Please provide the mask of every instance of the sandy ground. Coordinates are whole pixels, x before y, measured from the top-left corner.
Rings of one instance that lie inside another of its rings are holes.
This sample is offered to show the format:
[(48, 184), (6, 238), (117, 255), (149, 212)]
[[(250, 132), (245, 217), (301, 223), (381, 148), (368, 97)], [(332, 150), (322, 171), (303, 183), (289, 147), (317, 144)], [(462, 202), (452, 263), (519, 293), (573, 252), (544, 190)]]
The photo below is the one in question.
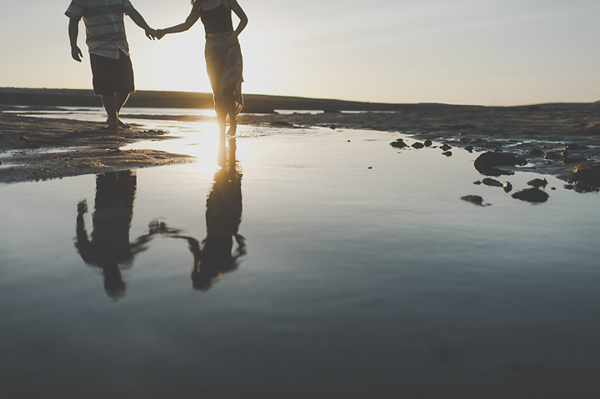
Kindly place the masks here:
[[(296, 127), (325, 126), (333, 129), (342, 128), (368, 129), (412, 134), (418, 140), (435, 140), (471, 151), (503, 151), (524, 155), (533, 167), (544, 173), (551, 173), (566, 179), (576, 163), (600, 161), (600, 104), (552, 104), (521, 107), (497, 107), (459, 106), (439, 104), (409, 104), (400, 112), (389, 112), (262, 114), (243, 114), (239, 116), (240, 123), (271, 127)], [(170, 163), (191, 161), (188, 156), (151, 150), (120, 151), (119, 146), (136, 141), (169, 139), (164, 132), (136, 128), (115, 132), (104, 131), (101, 124), (63, 119), (59, 120), (28, 117), (5, 113), (0, 111), (0, 182), (12, 182), (51, 179), (60, 177), (163, 165)], [(130, 115), (125, 121), (135, 121), (136, 115)], [(171, 116), (165, 118), (178, 119)]]
[(44, 180), (85, 174), (98, 173), (161, 165), (179, 162), (188, 162), (192, 159), (188, 156), (152, 150), (142, 150), (122, 151), (118, 147), (140, 140), (153, 140), (166, 139), (165, 132), (153, 130), (146, 130), (135, 128), (114, 132), (102, 130), (102, 124), (64, 119), (46, 119), (34, 117), (24, 117), (14, 114), (0, 113), (0, 183)]

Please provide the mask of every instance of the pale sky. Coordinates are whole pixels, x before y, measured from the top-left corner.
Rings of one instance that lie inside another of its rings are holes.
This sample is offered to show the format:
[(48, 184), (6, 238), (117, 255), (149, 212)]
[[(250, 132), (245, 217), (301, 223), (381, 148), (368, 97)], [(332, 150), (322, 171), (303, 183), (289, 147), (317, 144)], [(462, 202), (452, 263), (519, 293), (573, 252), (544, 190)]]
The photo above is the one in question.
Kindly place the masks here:
[[(240, 37), (245, 67), (243, 91), (247, 93), (297, 96), (394, 103), (439, 102), (458, 104), (500, 105), (518, 105), (549, 102), (590, 102), (600, 100), (600, 2), (596, 0), (308, 0), (301, 1), (238, 0), (249, 17), (249, 25)], [(1, 0), (0, 31), (1, 36), (0, 87), (91, 88), (91, 76), (83, 23), (81, 21), (79, 45), (85, 55), (82, 65), (71, 60), (67, 31), (68, 19), (64, 14), (70, 0), (30, 0), (25, 2)], [(200, 20), (189, 32), (167, 36), (160, 41), (150, 41), (130, 19), (125, 19), (138, 90), (166, 90), (211, 92), (203, 57), (204, 36)], [(191, 7), (188, 0), (130, 0), (153, 28), (164, 28), (184, 21)]]

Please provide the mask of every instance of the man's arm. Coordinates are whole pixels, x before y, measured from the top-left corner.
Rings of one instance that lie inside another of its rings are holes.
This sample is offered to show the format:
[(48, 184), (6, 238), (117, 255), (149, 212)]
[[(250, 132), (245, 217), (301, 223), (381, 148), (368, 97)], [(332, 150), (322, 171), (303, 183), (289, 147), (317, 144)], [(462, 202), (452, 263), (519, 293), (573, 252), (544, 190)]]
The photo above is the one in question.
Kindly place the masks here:
[(133, 22), (137, 25), (144, 30), (146, 35), (149, 39), (154, 40), (156, 35), (156, 31), (149, 26), (139, 12), (134, 8), (126, 10), (126, 14), (133, 20)]
[(81, 58), (83, 54), (80, 49), (77, 45), (78, 31), (79, 19), (70, 18), (68, 30), (70, 42), (72, 58), (76, 61), (81, 62)]

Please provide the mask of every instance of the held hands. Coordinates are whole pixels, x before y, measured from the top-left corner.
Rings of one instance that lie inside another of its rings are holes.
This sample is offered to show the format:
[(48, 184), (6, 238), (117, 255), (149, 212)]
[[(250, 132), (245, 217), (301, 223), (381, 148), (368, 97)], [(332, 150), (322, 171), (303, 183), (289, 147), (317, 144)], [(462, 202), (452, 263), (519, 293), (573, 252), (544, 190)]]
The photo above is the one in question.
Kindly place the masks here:
[(150, 28), (145, 30), (146, 36), (151, 40), (157, 39), (159, 40), (163, 38), (166, 33), (162, 30), (160, 29), (156, 30)]
[(154, 40), (156, 38), (157, 32), (156, 30), (148, 27), (149, 28), (145, 29), (145, 34), (150, 40)]

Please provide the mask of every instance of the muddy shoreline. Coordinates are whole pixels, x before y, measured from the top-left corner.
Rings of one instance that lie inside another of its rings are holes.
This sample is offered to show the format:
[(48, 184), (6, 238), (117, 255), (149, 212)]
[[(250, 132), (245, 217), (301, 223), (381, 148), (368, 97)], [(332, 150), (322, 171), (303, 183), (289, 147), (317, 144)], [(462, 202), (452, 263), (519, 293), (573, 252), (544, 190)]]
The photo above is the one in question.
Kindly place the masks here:
[[(491, 107), (436, 104), (408, 104), (403, 111), (385, 112), (297, 112), (289, 114), (240, 114), (239, 123), (267, 127), (302, 128), (317, 126), (335, 129), (355, 129), (376, 130), (408, 134), (418, 141), (439, 141), (456, 150), (509, 152), (524, 156), (528, 162), (528, 167), (542, 173), (552, 174), (567, 180), (574, 166), (583, 162), (600, 163), (600, 104), (546, 104), (522, 107)], [(15, 108), (6, 105), (0, 107), (0, 183), (50, 179), (92, 173), (97, 173), (193, 161), (189, 156), (152, 150), (120, 151), (119, 147), (139, 140), (166, 140), (170, 138), (167, 132), (137, 128), (134, 122), (148, 116), (128, 114), (124, 108), (123, 119), (134, 124), (133, 129), (110, 132), (101, 129), (103, 124), (65, 119), (48, 119), (26, 116), (27, 109), (21, 108), (24, 115), (4, 112)], [(164, 116), (164, 119), (177, 119), (177, 116)], [(390, 134), (390, 143), (397, 137)], [(187, 121), (191, 117), (182, 115)]]

